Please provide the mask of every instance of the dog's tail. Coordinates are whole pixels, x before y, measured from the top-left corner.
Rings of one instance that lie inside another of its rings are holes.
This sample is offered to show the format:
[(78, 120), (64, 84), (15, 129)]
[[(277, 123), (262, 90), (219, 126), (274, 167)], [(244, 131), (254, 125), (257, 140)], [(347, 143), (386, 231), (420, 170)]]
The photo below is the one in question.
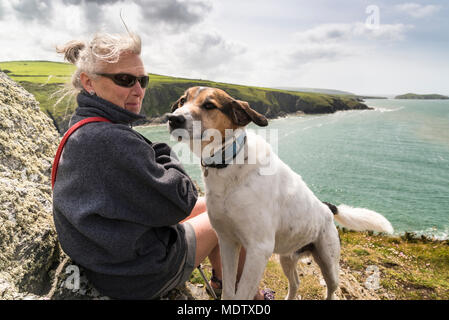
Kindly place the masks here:
[(352, 230), (359, 231), (367, 231), (367, 230), (392, 234), (394, 230), (391, 224), (385, 217), (378, 213), (374, 211), (363, 208), (354, 208), (343, 204), (338, 206), (338, 207), (327, 202), (323, 202), (328, 206), (334, 215), (335, 220), (344, 227)]

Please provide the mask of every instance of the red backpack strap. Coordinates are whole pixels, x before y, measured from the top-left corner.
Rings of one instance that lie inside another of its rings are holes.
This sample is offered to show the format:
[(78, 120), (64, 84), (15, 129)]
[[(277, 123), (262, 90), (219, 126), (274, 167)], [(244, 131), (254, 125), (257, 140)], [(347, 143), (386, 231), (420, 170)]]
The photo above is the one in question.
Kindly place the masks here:
[(51, 180), (52, 184), (52, 189), (54, 188), (54, 184), (56, 179), (57, 171), (59, 163), (60, 158), (65, 144), (69, 137), (79, 128), (84, 125), (88, 123), (95, 122), (111, 122), (111, 121), (105, 118), (101, 117), (89, 117), (78, 122), (74, 125), (67, 131), (63, 137), (63, 138), (60, 143), (55, 156), (52, 168)]

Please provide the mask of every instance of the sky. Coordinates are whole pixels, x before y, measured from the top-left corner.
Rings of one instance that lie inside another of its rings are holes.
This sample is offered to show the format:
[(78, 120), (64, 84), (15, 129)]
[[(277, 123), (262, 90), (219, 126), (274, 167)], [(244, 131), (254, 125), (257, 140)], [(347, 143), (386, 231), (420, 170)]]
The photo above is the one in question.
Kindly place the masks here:
[(0, 0), (0, 61), (23, 60), (46, 60), (62, 62), (64, 58), (56, 53), (55, 46), (74, 40), (89, 40), (95, 32), (125, 33), (120, 17), (120, 11), (130, 30), (142, 37), (142, 58), (148, 72), (166, 75), (264, 87), (302, 87), (336, 89), (363, 95), (395, 95), (409, 92), (449, 94), (449, 0), (381, 0), (316, 0), (312, 1), (292, 0), (33, 0)]

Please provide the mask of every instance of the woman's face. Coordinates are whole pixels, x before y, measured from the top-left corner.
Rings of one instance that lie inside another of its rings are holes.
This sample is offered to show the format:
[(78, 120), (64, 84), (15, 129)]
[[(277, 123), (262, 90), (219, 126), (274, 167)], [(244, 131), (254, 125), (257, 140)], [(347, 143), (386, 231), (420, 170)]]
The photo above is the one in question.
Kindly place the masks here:
[[(141, 109), (142, 103), (145, 93), (146, 88), (142, 88), (137, 80), (133, 87), (128, 88), (120, 86), (114, 83), (112, 79), (98, 75), (92, 78), (88, 77), (86, 73), (81, 73), (81, 82), (88, 93), (94, 91), (96, 95), (116, 105), (134, 113), (139, 114)], [(131, 53), (123, 53), (117, 63), (101, 63), (100, 67), (101, 73), (113, 74), (124, 73), (136, 76), (143, 76), (147, 75), (144, 68), (142, 61), (139, 55)]]

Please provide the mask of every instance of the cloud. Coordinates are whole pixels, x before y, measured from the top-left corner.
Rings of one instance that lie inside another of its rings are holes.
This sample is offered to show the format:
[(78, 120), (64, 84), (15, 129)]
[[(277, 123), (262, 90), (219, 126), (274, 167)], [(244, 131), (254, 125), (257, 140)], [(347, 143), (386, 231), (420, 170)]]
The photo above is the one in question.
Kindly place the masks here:
[(35, 20), (48, 22), (52, 15), (53, 10), (52, 9), (52, 0), (14, 0), (16, 1), (11, 1), (11, 5), (12, 9), (16, 12), (18, 18), (24, 21), (31, 21)]
[(184, 63), (191, 68), (198, 69), (206, 71), (215, 69), (230, 62), (236, 57), (245, 53), (246, 49), (243, 45), (227, 41), (220, 35), (215, 32), (210, 33), (202, 33), (198, 34), (196, 33), (192, 34), (183, 40), (184, 45), (178, 53)]
[(140, 6), (145, 23), (154, 24), (162, 24), (170, 29), (174, 31), (178, 31), (181, 29), (188, 28), (201, 22), (212, 9), (212, 5), (208, 2), (199, 0), (195, 1), (166, 0), (162, 1), (152, 0), (136, 0), (135, 2)]
[(246, 45), (236, 41), (230, 41), (221, 34), (215, 31), (202, 28), (202, 26), (195, 26), (190, 32), (179, 34), (175, 34), (171, 33), (158, 36), (145, 36), (143, 42), (145, 47), (142, 52), (142, 56), (148, 67), (150, 72), (158, 73), (190, 78), (212, 79), (229, 80), (230, 75), (235, 75), (243, 69), (241, 65), (246, 58), (247, 49)]
[(376, 27), (367, 27), (364, 23), (356, 22), (358, 23), (344, 24), (323, 24), (307, 30), (299, 32), (295, 35), (297, 40), (302, 43), (332, 43), (355, 40), (402, 40), (404, 37), (407, 30), (408, 30), (414, 27), (410, 25), (398, 24), (380, 24)]
[(85, 2), (90, 3), (95, 3), (100, 5), (109, 4), (113, 4), (118, 2), (122, 2), (125, 0), (63, 0), (63, 2), (64, 4), (79, 5)]
[(61, 3), (67, 5), (77, 6), (83, 9), (87, 22), (94, 26), (102, 25), (106, 18), (104, 10), (112, 5), (118, 4), (124, 6), (134, 4), (138, 6), (138, 9), (144, 21), (145, 26), (152, 25), (162, 25), (168, 29), (174, 31), (178, 31), (182, 29), (186, 29), (202, 21), (212, 9), (212, 5), (209, 1), (203, 0), (181, 1), (183, 0), (134, 0), (130, 1), (120, 0), (19, 0), (10, 0), (12, 10), (17, 17), (24, 22), (28, 22), (36, 20), (50, 22), (51, 17), (55, 14), (54, 3)]
[(421, 18), (426, 17), (432, 15), (437, 12), (441, 9), (441, 6), (433, 5), (423, 5), (415, 3), (402, 3), (404, 4), (397, 5), (395, 6), (398, 11), (403, 12), (415, 18)]
[(291, 64), (294, 66), (301, 65), (317, 61), (334, 61), (340, 59), (344, 57), (348, 57), (355, 54), (354, 52), (340, 45), (330, 44), (319, 45), (315, 44), (309, 44), (307, 45), (302, 45), (295, 49), (288, 55), (287, 66)]
[(398, 41), (404, 39), (406, 31), (414, 27), (413, 26), (401, 24), (381, 24), (376, 28), (367, 27), (364, 23), (356, 22), (358, 23), (336, 24), (324, 24), (296, 33), (293, 38), (294, 39), (292, 47), (287, 52), (285, 63), (286, 67), (291, 64), (298, 66), (308, 64), (315, 62), (337, 61), (349, 57), (361, 56), (368, 46), (374, 47), (377, 41)]

